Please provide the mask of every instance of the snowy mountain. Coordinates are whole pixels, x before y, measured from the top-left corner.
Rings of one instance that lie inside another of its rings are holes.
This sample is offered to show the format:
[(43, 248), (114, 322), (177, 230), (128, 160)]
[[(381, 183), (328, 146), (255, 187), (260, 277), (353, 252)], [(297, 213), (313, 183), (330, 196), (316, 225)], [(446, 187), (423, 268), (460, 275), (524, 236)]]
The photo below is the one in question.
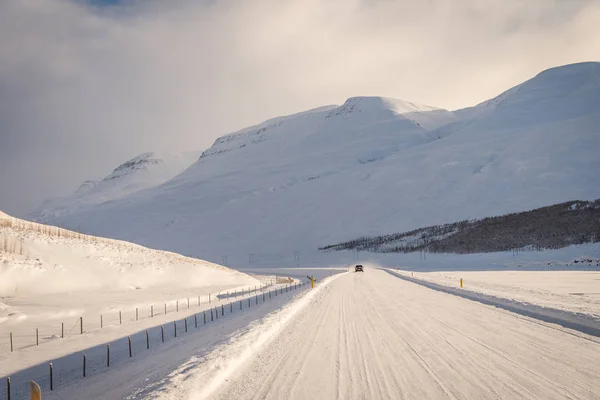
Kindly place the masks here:
[(542, 72), (532, 79), (474, 107), (458, 111), (458, 116), (480, 128), (506, 128), (539, 124), (541, 116), (547, 122), (560, 121), (579, 117), (598, 112), (600, 101), (600, 94), (598, 86), (598, 78), (599, 62), (587, 62), (561, 67), (552, 68)]
[(192, 152), (180, 154), (159, 154), (152, 152), (147, 152), (127, 161), (113, 170), (111, 174), (99, 181), (91, 180), (85, 181), (71, 196), (47, 200), (42, 203), (33, 213), (28, 216), (31, 220), (42, 221), (56, 220), (72, 213), (81, 212), (86, 209), (108, 201), (119, 199), (141, 190), (156, 186), (172, 178), (186, 169), (198, 159), (200, 152)]
[(397, 100), (374, 97), (349, 98), (342, 106), (328, 106), (272, 120), (222, 137), (187, 170), (159, 186), (90, 208), (56, 217), (52, 220), (69, 227), (81, 226), (83, 230), (218, 261), (227, 253), (231, 264), (248, 262), (248, 253), (290, 257), (294, 252), (311, 253), (321, 246), (365, 235), (380, 235), (461, 220), (526, 210), (571, 200), (592, 200), (600, 197), (600, 63), (584, 63), (550, 69), (490, 100), (474, 107), (453, 112)]

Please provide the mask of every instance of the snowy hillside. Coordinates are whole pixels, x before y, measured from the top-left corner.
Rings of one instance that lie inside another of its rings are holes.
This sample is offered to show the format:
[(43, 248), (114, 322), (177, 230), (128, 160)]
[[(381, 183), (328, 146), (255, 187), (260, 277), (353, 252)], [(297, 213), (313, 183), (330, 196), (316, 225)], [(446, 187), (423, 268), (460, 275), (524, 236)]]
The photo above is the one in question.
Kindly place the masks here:
[(0, 376), (100, 344), (113, 341), (151, 327), (180, 319), (189, 314), (192, 308), (198, 312), (219, 302), (217, 294), (244, 290), (248, 292), (266, 284), (271, 277), (255, 277), (218, 265), (173, 253), (155, 250), (125, 242), (86, 235), (51, 226), (28, 222), (7, 216), (0, 212)]
[(176, 289), (257, 284), (254, 278), (218, 265), (182, 256), (178, 254), (151, 249), (121, 241), (90, 236), (47, 225), (37, 224), (0, 214), (0, 297), (17, 297), (52, 293), (104, 291), (119, 292), (153, 290), (163, 288)]
[(406, 231), (424, 226), (520, 211), (571, 200), (592, 200), (600, 197), (600, 134), (600, 63), (583, 63), (551, 69), (487, 102), (470, 109), (451, 112), (401, 101), (374, 97), (350, 98), (340, 107), (330, 106), (276, 119), (220, 138), (186, 171), (160, 186), (85, 210), (53, 219), (62, 225), (185, 253), (216, 261), (227, 254), (232, 265), (247, 263), (250, 254), (287, 254), (311, 252), (324, 245), (362, 236)]
[(403, 138), (394, 137), (394, 141), (413, 140), (417, 142), (423, 142), (427, 131), (449, 123), (455, 121), (454, 115), (449, 111), (428, 106), (416, 104), (394, 99), (375, 97), (357, 97), (348, 99), (342, 106), (326, 106), (292, 115), (272, 119), (255, 126), (227, 135), (216, 140), (213, 146), (202, 154), (202, 158), (258, 144), (273, 139), (292, 141), (302, 140), (315, 135), (326, 134), (330, 137), (337, 134), (340, 141), (344, 140), (346, 135), (351, 136), (353, 130), (364, 134), (366, 129), (375, 129), (373, 136), (365, 138), (375, 140), (380, 135), (407, 132), (407, 137)]
[(119, 199), (137, 191), (156, 186), (172, 178), (186, 169), (198, 159), (200, 152), (192, 152), (180, 154), (158, 154), (154, 152), (148, 152), (140, 155), (124, 163), (116, 168), (108, 175), (100, 181), (90, 180), (84, 182), (71, 196), (46, 200), (28, 218), (42, 222), (65, 216), (72, 213), (82, 211), (89, 207), (97, 205), (107, 201)]
[(546, 123), (581, 117), (598, 112), (600, 107), (600, 95), (598, 77), (599, 63), (593, 62), (587, 62), (554, 68), (542, 72), (532, 79), (474, 107), (459, 111), (459, 115), (467, 121), (471, 120), (473, 125), (483, 128), (506, 128), (539, 124), (541, 115)]

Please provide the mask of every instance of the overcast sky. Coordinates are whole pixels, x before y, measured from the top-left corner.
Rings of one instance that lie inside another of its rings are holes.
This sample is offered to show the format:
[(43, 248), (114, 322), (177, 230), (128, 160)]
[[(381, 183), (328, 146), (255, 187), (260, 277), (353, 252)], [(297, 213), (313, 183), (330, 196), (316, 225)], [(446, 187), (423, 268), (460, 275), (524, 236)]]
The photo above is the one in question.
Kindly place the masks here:
[(147, 150), (175, 151), (206, 148), (220, 135), (269, 118), (327, 104), (340, 104), (349, 96), (369, 95), (387, 96), (452, 109), (473, 105), (495, 95), (549, 67), (600, 58), (600, 0), (156, 0), (4, 0), (0, 2), (0, 210), (21, 216), (38, 206), (44, 198), (68, 194), (86, 179), (102, 177), (124, 161)]

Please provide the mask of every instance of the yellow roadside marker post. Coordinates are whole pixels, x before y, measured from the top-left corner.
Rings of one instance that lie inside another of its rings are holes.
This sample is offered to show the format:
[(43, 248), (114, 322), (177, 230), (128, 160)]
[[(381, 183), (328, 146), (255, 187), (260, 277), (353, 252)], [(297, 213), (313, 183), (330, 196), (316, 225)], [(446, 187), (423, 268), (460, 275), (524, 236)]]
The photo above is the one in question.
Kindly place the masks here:
[(463, 280), (464, 279), (460, 278), (460, 288), (463, 288)]
[(30, 381), (30, 399), (33, 400), (42, 400), (41, 389), (39, 385), (35, 382), (34, 381)]

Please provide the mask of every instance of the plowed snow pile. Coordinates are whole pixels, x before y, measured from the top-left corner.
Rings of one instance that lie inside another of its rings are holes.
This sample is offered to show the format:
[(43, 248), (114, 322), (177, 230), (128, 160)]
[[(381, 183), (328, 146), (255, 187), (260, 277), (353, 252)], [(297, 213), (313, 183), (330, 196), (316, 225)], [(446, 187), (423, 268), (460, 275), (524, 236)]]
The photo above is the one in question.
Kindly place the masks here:
[(588, 271), (448, 271), (420, 272), (398, 271), (402, 274), (431, 282), (458, 288), (462, 277), (464, 289), (494, 296), (566, 311), (590, 315), (600, 320), (600, 293), (598, 289), (598, 283), (600, 279), (600, 271)]

